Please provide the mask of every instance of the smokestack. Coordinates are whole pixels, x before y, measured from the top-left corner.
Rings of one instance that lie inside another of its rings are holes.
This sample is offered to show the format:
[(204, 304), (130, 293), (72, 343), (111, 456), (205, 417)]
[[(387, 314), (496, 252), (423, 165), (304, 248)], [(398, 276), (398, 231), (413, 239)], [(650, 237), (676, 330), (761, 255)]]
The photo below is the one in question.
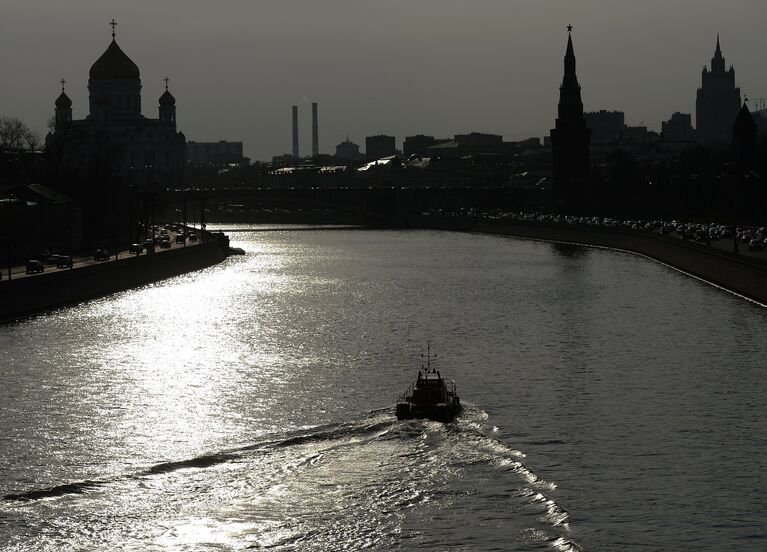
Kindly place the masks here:
[(317, 157), (319, 153), (318, 138), (318, 114), (317, 107), (318, 105), (315, 101), (312, 105), (312, 156)]
[(299, 149), (298, 126), (298, 106), (292, 106), (292, 154), (294, 159), (298, 159), (299, 155)]

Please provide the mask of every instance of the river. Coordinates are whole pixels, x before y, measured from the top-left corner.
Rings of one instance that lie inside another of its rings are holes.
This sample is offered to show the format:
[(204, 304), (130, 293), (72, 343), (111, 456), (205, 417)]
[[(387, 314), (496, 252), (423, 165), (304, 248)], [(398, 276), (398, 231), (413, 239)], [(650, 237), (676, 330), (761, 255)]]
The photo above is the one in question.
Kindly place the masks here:
[[(3, 550), (505, 550), (672, 550), (679, 551), (764, 550), (767, 545), (765, 362), (767, 309), (642, 257), (614, 251), (480, 235), (428, 231), (285, 231), (231, 232), (232, 244), (248, 252), (211, 268), (0, 327), (0, 544)], [(442, 374), (455, 379), (465, 410), (454, 424), (395, 420), (394, 400), (416, 376), (426, 339), (430, 341)]]

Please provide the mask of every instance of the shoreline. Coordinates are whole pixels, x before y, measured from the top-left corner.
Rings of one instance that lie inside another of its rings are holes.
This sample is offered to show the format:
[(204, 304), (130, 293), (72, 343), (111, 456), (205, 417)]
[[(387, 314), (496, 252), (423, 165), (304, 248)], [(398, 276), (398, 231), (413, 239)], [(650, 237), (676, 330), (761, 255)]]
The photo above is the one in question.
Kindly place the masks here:
[(586, 246), (601, 247), (640, 255), (732, 293), (762, 306), (767, 306), (767, 262), (716, 248), (642, 231), (627, 231), (578, 225), (535, 223), (427, 215), (415, 217), (408, 221), (410, 227), (415, 228), (469, 232), (499, 235), (539, 241), (567, 243)]
[(228, 238), (211, 234), (207, 241), (186, 247), (166, 251), (157, 254), (130, 256), (116, 260), (74, 268), (70, 270), (52, 271), (29, 277), (0, 281), (0, 324), (11, 323), (60, 308), (95, 299), (208, 267), (223, 261), (230, 254)]

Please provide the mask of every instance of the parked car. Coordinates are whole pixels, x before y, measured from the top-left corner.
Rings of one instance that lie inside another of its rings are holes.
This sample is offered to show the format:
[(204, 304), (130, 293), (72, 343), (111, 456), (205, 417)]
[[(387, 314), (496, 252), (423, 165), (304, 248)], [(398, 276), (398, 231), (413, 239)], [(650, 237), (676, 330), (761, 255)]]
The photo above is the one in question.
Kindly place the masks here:
[(104, 248), (100, 248), (95, 251), (94, 258), (95, 261), (105, 261), (109, 259), (110, 255), (110, 254), (108, 250)]
[(185, 242), (185, 235), (182, 233), (178, 233), (175, 238), (175, 243), (180, 244), (186, 243)]
[(26, 264), (26, 274), (32, 274), (44, 272), (44, 267), (42, 262), (38, 260), (28, 260)]
[(164, 236), (160, 243), (160, 247), (163, 248), (169, 248), (171, 247), (171, 243), (170, 238), (169, 236)]
[(710, 239), (709, 234), (707, 230), (697, 230), (695, 233), (695, 237), (696, 241), (703, 242), (705, 242)]
[(142, 252), (143, 248), (141, 244), (137, 243), (133, 243), (130, 247), (129, 249), (129, 253), (131, 254), (140, 255)]
[(751, 239), (748, 245), (748, 249), (751, 251), (761, 251), (764, 249), (762, 241), (760, 239), (754, 238), (755, 239)]
[(50, 254), (42, 261), (45, 263), (53, 265), (57, 265), (59, 258), (63, 256), (62, 255), (56, 254)]
[(58, 255), (56, 264), (57, 268), (69, 268), (69, 269), (73, 268), (73, 260), (71, 256), (67, 255)]
[(196, 234), (192, 233), (190, 233), (188, 238), (190, 242), (197, 242), (198, 240), (198, 238)]

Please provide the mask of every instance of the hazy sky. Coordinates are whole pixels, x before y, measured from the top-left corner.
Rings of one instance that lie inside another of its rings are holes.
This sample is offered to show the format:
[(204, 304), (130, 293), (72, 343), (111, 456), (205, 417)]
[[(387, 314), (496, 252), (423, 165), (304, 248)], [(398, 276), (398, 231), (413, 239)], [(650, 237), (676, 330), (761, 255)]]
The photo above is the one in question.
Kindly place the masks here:
[(675, 111), (693, 113), (702, 65), (710, 63), (719, 31), (726, 62), (735, 66), (737, 85), (751, 98), (767, 97), (767, 54), (764, 26), (767, 21), (767, 0), (204, 0), (0, 0), (0, 115), (17, 116), (43, 134), (64, 77), (76, 119), (86, 116), (88, 69), (110, 43), (110, 18), (118, 20), (117, 42), (141, 69), (143, 114), (157, 118), (157, 103), (166, 73), (177, 102), (179, 127), (190, 141), (241, 140), (249, 157), (264, 160), (291, 150), (291, 105), (298, 104), (302, 155), (311, 151), (311, 101), (319, 102), (320, 152), (329, 153), (347, 136), (364, 147), (364, 136), (382, 133), (396, 136), (399, 148), (404, 136), (421, 133), (444, 137), (471, 131), (500, 133), (508, 140), (547, 135), (554, 122), (566, 42), (566, 25), (571, 22), (585, 109), (624, 109), (628, 123), (656, 128)]

